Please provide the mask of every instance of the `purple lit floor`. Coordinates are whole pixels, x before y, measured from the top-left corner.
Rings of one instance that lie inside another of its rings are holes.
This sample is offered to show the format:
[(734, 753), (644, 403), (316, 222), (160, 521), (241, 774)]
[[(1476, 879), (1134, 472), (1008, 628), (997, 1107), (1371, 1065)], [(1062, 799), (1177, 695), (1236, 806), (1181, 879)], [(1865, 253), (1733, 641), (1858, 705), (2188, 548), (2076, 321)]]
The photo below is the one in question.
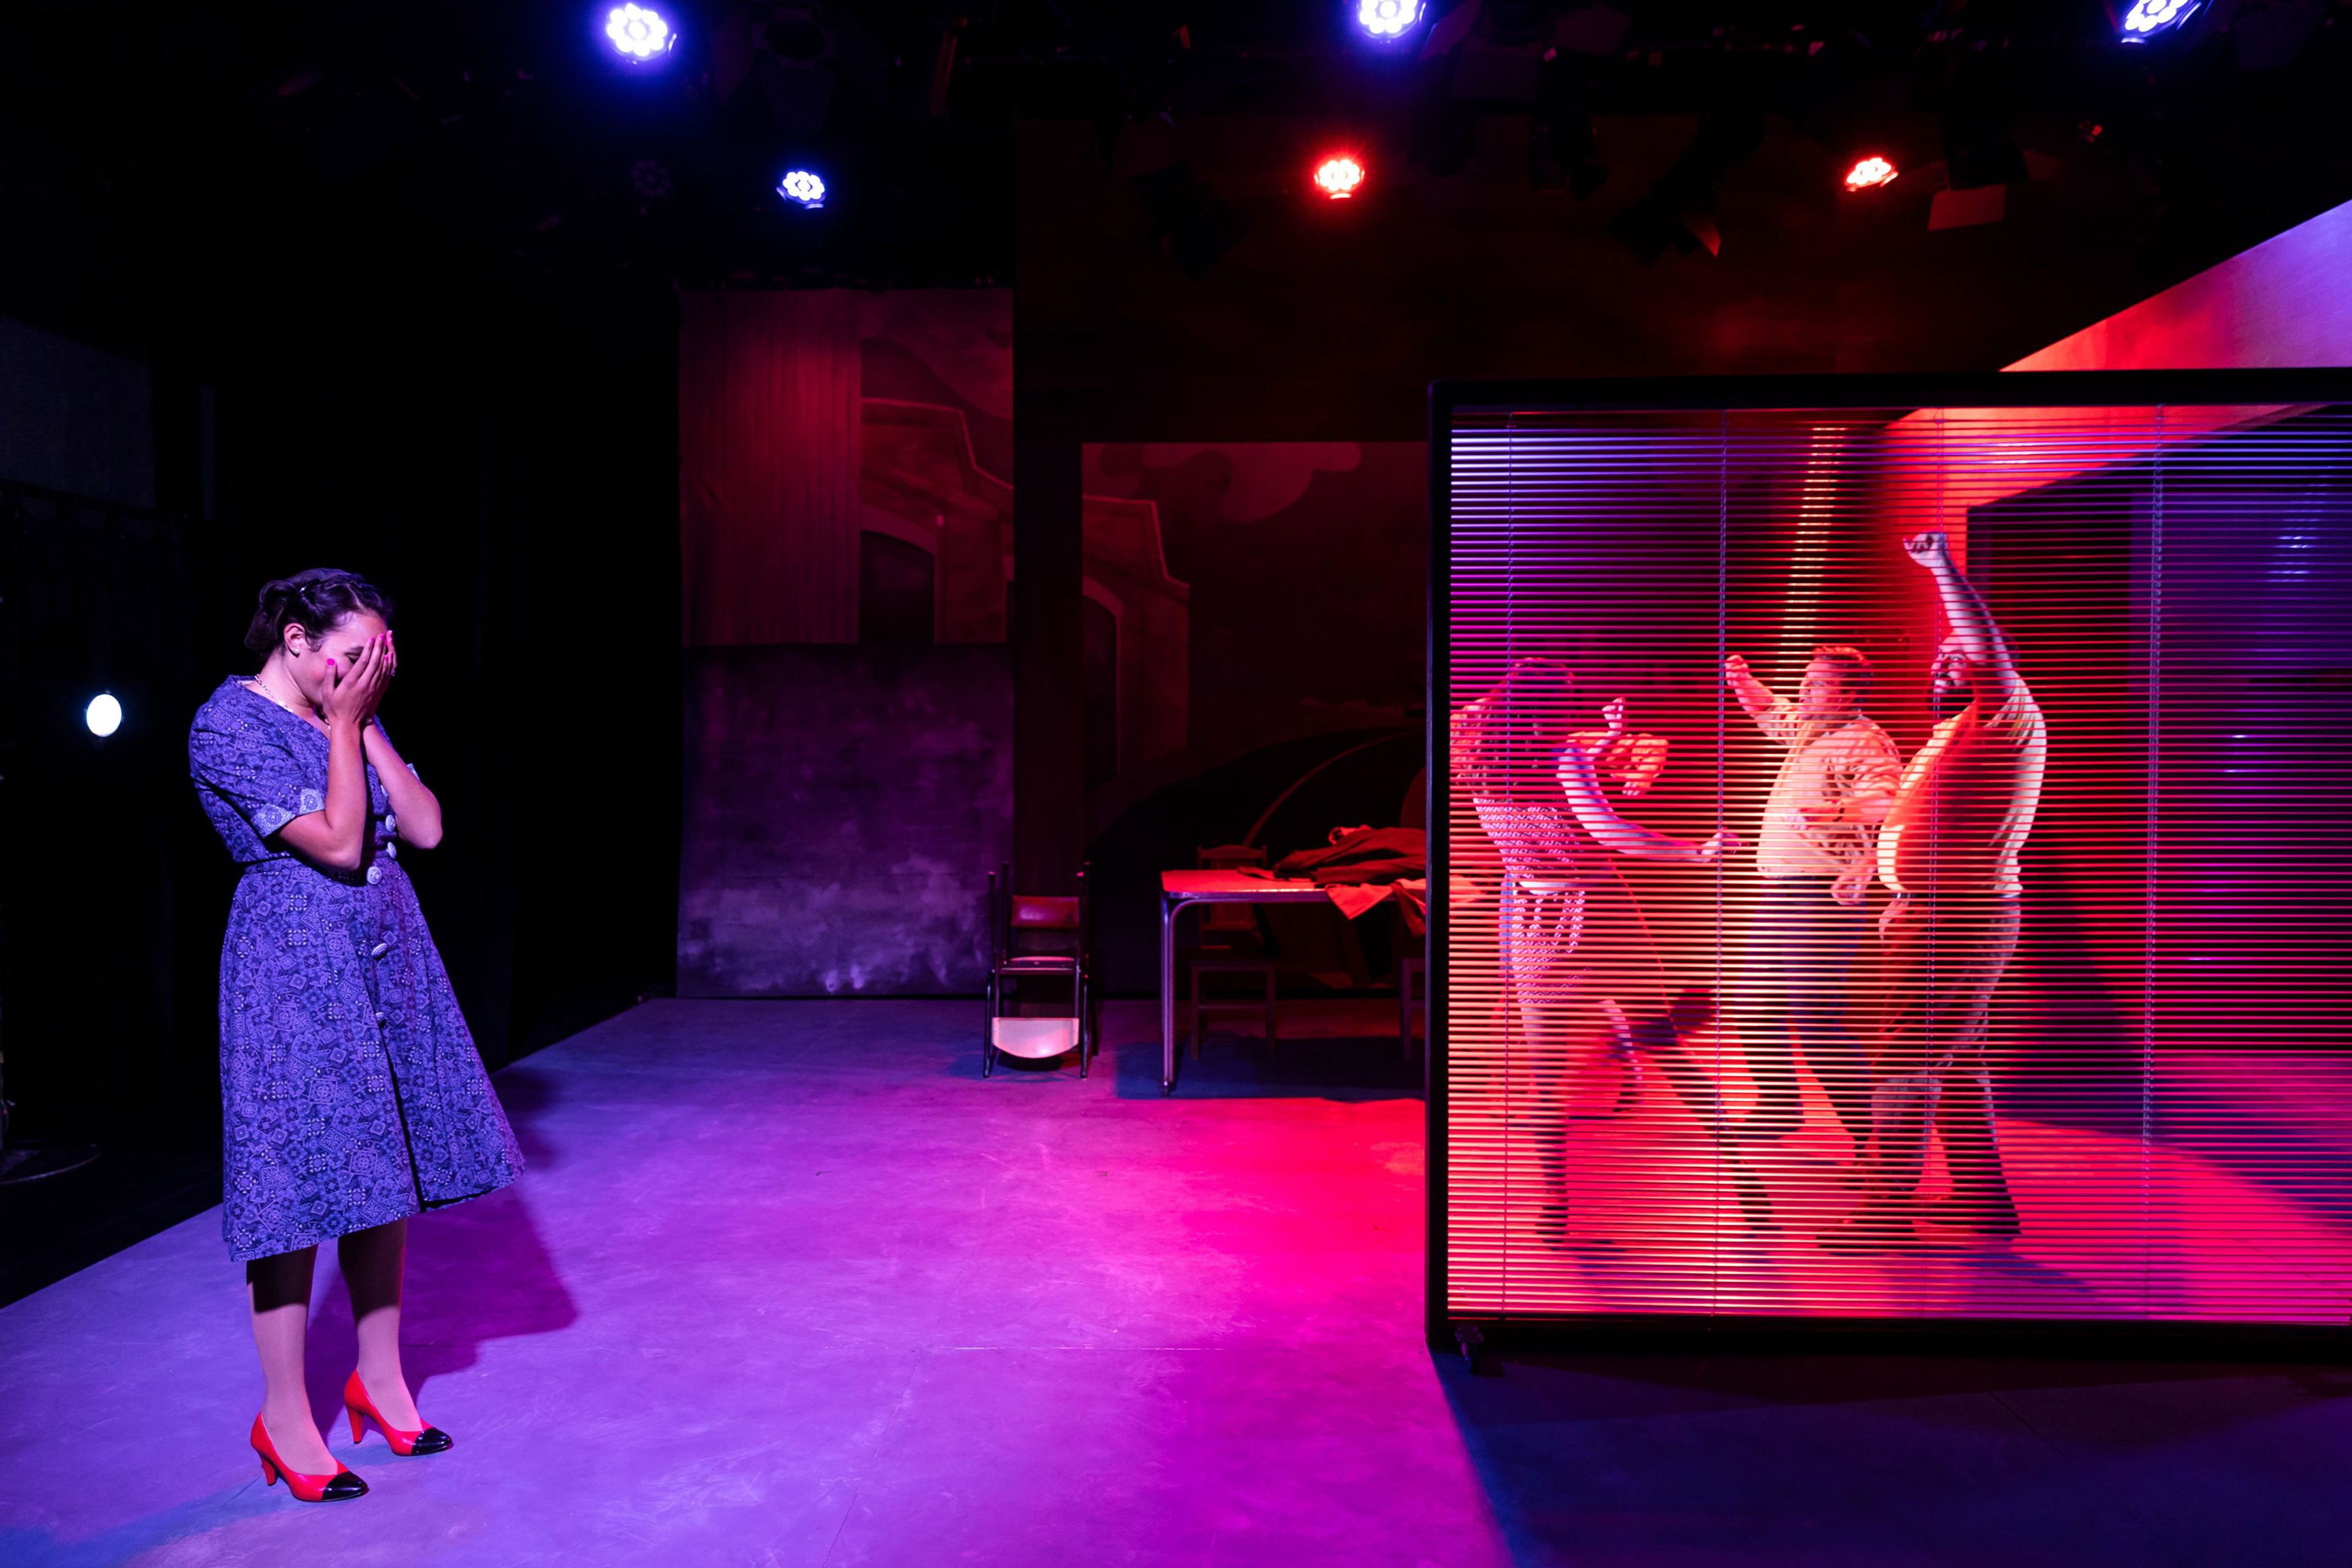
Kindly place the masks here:
[[(0, 1564), (195, 1563), (1122, 1564), (1421, 1564), (2343, 1563), (2352, 1519), (2352, 1371), (2340, 1367), (1674, 1353), (1508, 1359), (1499, 1378), (1474, 1378), (1419, 1342), (1421, 1120), (1392, 1038), (1288, 1039), (1277, 1061), (1229, 1042), (1162, 1101), (1148, 1008), (1116, 1006), (1103, 1070), (978, 1076), (971, 1004), (651, 1004), (499, 1075), (534, 1167), (509, 1193), (417, 1222), (408, 1331), (423, 1409), (459, 1439), (448, 1456), (408, 1462), (335, 1438), (376, 1489), (359, 1504), (306, 1509), (263, 1487), (242, 1437), (258, 1394), (236, 1281), (208, 1214), (0, 1311)], [(329, 1399), (351, 1355), (340, 1290), (323, 1270), (311, 1367), (314, 1399)], [(1377, 1032), (1380, 1007), (1323, 1028)]]

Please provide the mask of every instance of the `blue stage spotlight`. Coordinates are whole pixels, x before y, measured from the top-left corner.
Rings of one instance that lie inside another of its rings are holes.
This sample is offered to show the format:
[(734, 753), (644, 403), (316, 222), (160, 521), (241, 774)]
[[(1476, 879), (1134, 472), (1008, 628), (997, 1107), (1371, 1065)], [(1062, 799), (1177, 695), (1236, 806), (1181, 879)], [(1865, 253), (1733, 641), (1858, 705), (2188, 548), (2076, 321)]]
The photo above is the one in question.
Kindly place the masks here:
[(611, 8), (605, 21), (604, 35), (620, 56), (635, 63), (647, 63), (667, 54), (677, 43), (677, 33), (660, 11), (631, 3)]
[(1384, 41), (1399, 38), (1411, 30), (1422, 18), (1424, 9), (1422, 0), (1354, 0), (1355, 19), (1358, 26), (1373, 38)]
[(804, 208), (814, 209), (824, 205), (827, 193), (825, 182), (817, 174), (803, 169), (794, 169), (785, 174), (775, 189), (781, 197)]
[(2182, 24), (2199, 8), (2201, 0), (2135, 0), (2121, 22), (2122, 42), (2141, 43), (2157, 34)]
[(85, 710), (85, 723), (90, 733), (100, 739), (110, 737), (119, 730), (124, 716), (120, 701), (110, 693), (101, 692), (90, 700)]

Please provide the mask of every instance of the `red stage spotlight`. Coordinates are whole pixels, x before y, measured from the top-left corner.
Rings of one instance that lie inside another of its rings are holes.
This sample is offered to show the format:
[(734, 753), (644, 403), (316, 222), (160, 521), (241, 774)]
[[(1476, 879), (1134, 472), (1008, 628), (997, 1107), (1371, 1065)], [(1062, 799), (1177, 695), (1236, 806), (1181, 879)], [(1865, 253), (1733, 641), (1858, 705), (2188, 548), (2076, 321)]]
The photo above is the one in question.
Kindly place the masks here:
[(1888, 185), (1898, 176), (1899, 171), (1891, 160), (1874, 154), (1859, 159), (1845, 174), (1843, 184), (1848, 193)]
[(1327, 198), (1342, 201), (1352, 197), (1366, 179), (1366, 169), (1354, 155), (1341, 153), (1327, 157), (1316, 168), (1313, 177), (1315, 185)]

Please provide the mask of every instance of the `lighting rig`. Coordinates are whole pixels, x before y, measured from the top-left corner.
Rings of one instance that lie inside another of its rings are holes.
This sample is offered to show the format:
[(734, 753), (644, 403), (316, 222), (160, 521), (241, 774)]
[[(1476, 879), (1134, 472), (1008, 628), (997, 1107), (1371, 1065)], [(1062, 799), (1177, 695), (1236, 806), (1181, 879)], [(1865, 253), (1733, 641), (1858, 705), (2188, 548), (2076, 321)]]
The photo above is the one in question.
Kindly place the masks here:
[(677, 42), (677, 34), (666, 16), (652, 7), (625, 4), (610, 9), (604, 16), (603, 32), (614, 50), (626, 62), (641, 65), (656, 62), (671, 53)]
[[(1718, 198), (1762, 142), (1760, 125), (1790, 126), (1823, 150), (1822, 190), (1869, 203), (1874, 223), (1925, 219), (1932, 229), (2000, 218), (2021, 182), (2043, 176), (2013, 139), (2028, 120), (2102, 125), (2097, 153), (2041, 147), (2042, 161), (2094, 156), (2144, 187), (2171, 181), (2183, 158), (2183, 93), (2212, 91), (2225, 50), (2243, 70), (2284, 68), (2315, 37), (2339, 58), (2348, 29), (2328, 6), (2112, 0), (2095, 21), (2077, 6), (1667, 5), (1661, 0), (1278, 0), (1196, 11), (1183, 0), (1151, 5), (923, 11), (919, 20), (803, 0), (730, 0), (697, 6), (593, 0), (578, 13), (615, 86), (605, 101), (614, 193), (643, 237), (677, 236), (673, 253), (730, 278), (856, 279), (842, 258), (920, 231), (941, 250), (992, 230), (981, 213), (989, 185), (963, 164), (982, 125), (1007, 163), (1015, 120), (1086, 119), (1108, 163), (1128, 130), (1239, 111), (1349, 127), (1348, 146), (1285, 148), (1280, 186), (1293, 205), (1355, 204), (1471, 174), (1513, 148), (1532, 190), (1601, 204), (1599, 219), (1562, 213), (1565, 226), (1604, 226), (1644, 262), (1721, 253)], [(1219, 171), (1171, 157), (1127, 177), (1154, 243), (1196, 277), (1274, 216)], [(1646, 186), (1632, 175), (1650, 156), (1619, 128), (1670, 116), (1697, 122), (1697, 132)], [(554, 258), (599, 226), (534, 213), (517, 254)], [(1906, 121), (1942, 126), (1940, 156), (1904, 132)], [(312, 73), (275, 89), (290, 102), (321, 93)], [(501, 102), (533, 90), (502, 82)], [(1355, 174), (1325, 166), (1344, 151)]]

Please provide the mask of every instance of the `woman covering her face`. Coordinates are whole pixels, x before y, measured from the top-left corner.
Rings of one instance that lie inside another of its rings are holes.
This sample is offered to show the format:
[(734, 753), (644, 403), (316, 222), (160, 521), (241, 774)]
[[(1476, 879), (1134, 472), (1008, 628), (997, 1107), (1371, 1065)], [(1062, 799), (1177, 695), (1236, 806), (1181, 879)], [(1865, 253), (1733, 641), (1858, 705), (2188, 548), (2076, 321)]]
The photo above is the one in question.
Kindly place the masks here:
[(443, 1452), (451, 1439), (418, 1415), (400, 1362), (399, 1315), (407, 1216), (507, 1185), (521, 1161), (399, 858), (402, 848), (430, 849), (442, 836), (439, 802), (396, 751), (375, 713), (399, 663), (385, 595), (351, 573), (318, 569), (264, 585), (246, 644), (262, 660), (256, 674), (226, 678), (194, 716), (189, 761), (200, 803), (240, 868), (221, 956), (219, 1008), (225, 1137), (224, 1233), (233, 1258), (245, 1262), (266, 1394), (250, 1436), (266, 1477), (306, 1501), (358, 1498), (367, 1486), (331, 1456), (313, 1420), (304, 1381), (304, 1341), (316, 1246), (335, 1240), (355, 1320), (358, 1362), (342, 1392), (356, 1441), (371, 1421), (400, 1457)]

